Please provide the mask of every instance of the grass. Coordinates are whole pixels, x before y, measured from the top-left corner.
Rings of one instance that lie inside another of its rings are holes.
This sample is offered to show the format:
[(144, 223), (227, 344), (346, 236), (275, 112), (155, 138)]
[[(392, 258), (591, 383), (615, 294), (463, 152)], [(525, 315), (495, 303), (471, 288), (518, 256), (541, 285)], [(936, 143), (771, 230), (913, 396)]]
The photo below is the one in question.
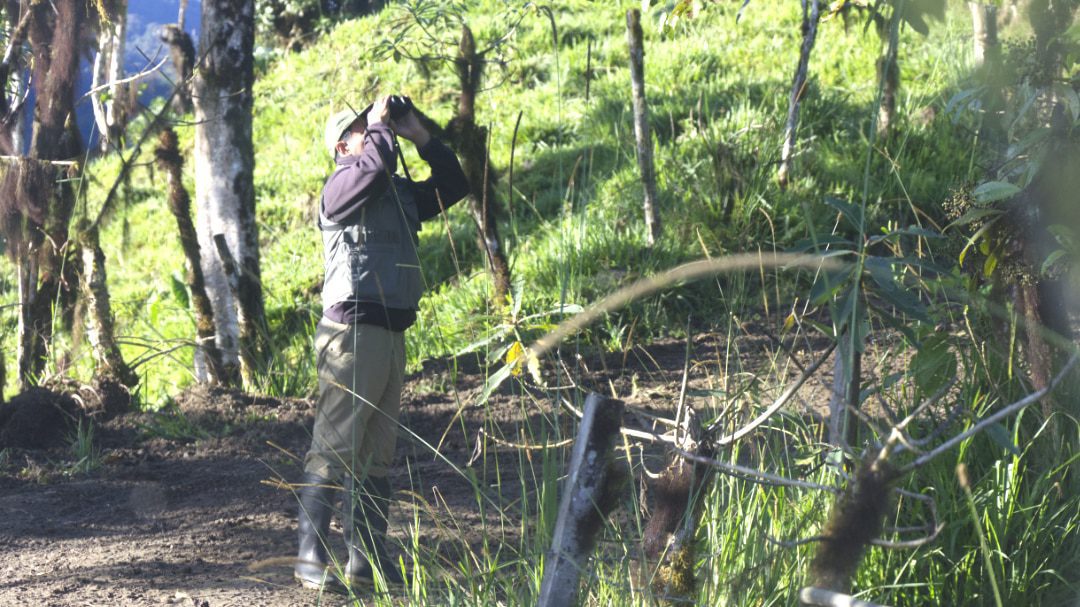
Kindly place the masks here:
[[(504, 33), (507, 20), (522, 17), (507, 52), (506, 80), (478, 97), (478, 120), (490, 129), (491, 155), (503, 212), (499, 225), (514, 273), (514, 315), (491, 306), (490, 285), (464, 203), (423, 229), (420, 246), (428, 288), (416, 326), (407, 333), (410, 370), (427, 360), (475, 349), (495, 377), (512, 343), (529, 343), (560, 319), (559, 306), (589, 304), (637, 280), (689, 260), (735, 253), (785, 251), (813, 235), (863, 241), (883, 229), (944, 225), (942, 204), (950, 191), (976, 179), (978, 149), (969, 123), (942, 115), (946, 101), (964, 85), (971, 35), (961, 6), (924, 39), (905, 29), (900, 36), (902, 83), (897, 134), (872, 143), (868, 135), (877, 109), (874, 64), (883, 47), (875, 33), (829, 21), (822, 25), (801, 116), (795, 176), (786, 192), (776, 187), (775, 172), (798, 39), (798, 3), (751, 3), (736, 24), (737, 3), (714, 3), (676, 32), (661, 35), (646, 17), (646, 75), (664, 229), (658, 247), (646, 248), (628, 93), (623, 11), (641, 3), (560, 2), (550, 10), (560, 42), (556, 50), (549, 14), (490, 0), (473, 0), (461, 6), (481, 46)], [(405, 14), (393, 6), (374, 17), (342, 23), (304, 52), (282, 55), (262, 72), (255, 90), (255, 178), (265, 296), (275, 355), (254, 389), (270, 395), (308, 396), (316, 387), (311, 341), (318, 316), (321, 246), (311, 218), (330, 164), (321, 147), (322, 118), (348, 101), (359, 106), (376, 94), (402, 92), (444, 124), (453, 111), (456, 83), (450, 66), (373, 59)], [(853, 584), (860, 598), (889, 605), (986, 605), (998, 591), (1003, 604), (1058, 604), (1076, 595), (1080, 497), (1060, 488), (1061, 469), (1039, 468), (1028, 449), (1014, 455), (983, 435), (898, 482), (904, 489), (932, 496), (946, 526), (937, 542), (909, 550), (869, 549)], [(403, 551), (415, 580), (405, 600), (414, 604), (467, 605), (534, 604), (556, 510), (566, 448), (506, 451), (488, 441), (476, 467), (459, 468), (461, 481), (473, 486), (480, 527), (436, 496), (414, 492), (403, 502), (410, 528)], [(807, 304), (812, 274), (763, 267), (758, 272), (724, 275), (665, 290), (613, 312), (562, 346), (567, 355), (608, 351), (625, 358), (639, 342), (707, 330), (722, 334), (724, 350), (702, 364), (714, 389), (692, 397), (708, 418), (758, 410), (773, 399), (793, 367), (775, 348), (747, 353), (740, 339), (745, 322), (761, 324), (792, 345), (837, 328), (817, 303)], [(103, 235), (117, 324), (127, 360), (141, 359), (139, 403), (158, 412), (145, 432), (172, 440), (201, 440), (220, 430), (201, 427), (170, 406), (172, 396), (191, 383), (193, 320), (175, 286), (185, 270), (159, 175), (137, 168), (124, 204)], [(820, 530), (832, 500), (828, 494), (717, 475), (705, 490), (697, 541), (697, 604), (791, 605), (805, 581), (814, 545), (780, 546)], [(628, 491), (619, 513), (606, 525), (583, 589), (586, 605), (645, 605), (658, 600), (638, 559), (644, 516), (637, 492)], [(843, 484), (832, 467), (818, 465), (827, 450), (817, 442), (824, 431), (811, 417), (791, 414), (776, 417), (759, 437), (717, 458), (828, 485)], [(961, 426), (1020, 389), (1016, 377), (965, 358), (984, 344), (954, 330), (946, 338), (963, 369), (950, 400), (966, 406)], [(508, 378), (523, 418), (540, 409), (540, 422), (508, 429), (491, 417), (484, 431), (509, 443), (556, 444), (572, 435), (572, 422), (556, 405), (563, 392), (527, 390)], [(886, 381), (938, 327), (910, 322), (915, 339), (884, 347), (867, 360), (879, 391), (900, 411), (919, 396), (911, 381)], [(958, 287), (919, 276), (920, 292), (945, 327), (962, 325), (952, 295)], [(94, 210), (120, 167), (115, 157), (91, 165), (86, 207)], [(829, 196), (867, 205), (865, 228), (856, 230), (822, 202)], [(901, 497), (890, 511), (890, 525), (922, 525), (928, 515), (923, 505)], [(873, 309), (866, 322), (873, 344), (898, 340), (885, 312)], [(81, 428), (72, 444), (77, 455), (92, 456), (92, 427)], [(2, 307), (2, 341), (13, 352), (14, 308)], [(3, 262), (0, 305), (14, 300), (11, 265)], [(970, 494), (958, 485), (954, 468), (962, 462), (970, 470)], [(1012, 420), (1003, 429), (1018, 445), (1023, 420)], [(406, 160), (418, 179), (426, 170), (412, 149)], [(76, 357), (72, 373), (89, 377), (91, 363)], [(930, 248), (930, 242), (901, 239), (903, 250)], [(434, 390), (454, 390), (442, 380), (424, 378)], [(643, 465), (630, 457), (625, 462), (636, 480)], [(439, 457), (432, 446), (420, 445), (415, 456)], [(190, 150), (192, 129), (180, 127), (181, 143)]]
[(70, 445), (73, 461), (67, 466), (66, 473), (73, 475), (91, 473), (102, 466), (100, 448), (94, 443), (94, 426), (92, 420), (79, 418), (74, 432), (69, 438)]

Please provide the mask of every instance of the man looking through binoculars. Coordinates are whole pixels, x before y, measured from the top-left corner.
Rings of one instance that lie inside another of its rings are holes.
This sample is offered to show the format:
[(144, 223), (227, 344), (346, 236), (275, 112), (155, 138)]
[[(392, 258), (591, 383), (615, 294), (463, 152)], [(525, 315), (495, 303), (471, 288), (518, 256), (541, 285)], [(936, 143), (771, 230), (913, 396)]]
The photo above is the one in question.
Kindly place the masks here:
[[(372, 583), (378, 574), (386, 585), (404, 583), (402, 571), (387, 557), (386, 536), (391, 490), (388, 474), (394, 455), (405, 361), (403, 332), (414, 323), (423, 286), (417, 251), (419, 225), (466, 196), (469, 186), (456, 156), (422, 126), (408, 97), (382, 97), (360, 113), (347, 110), (330, 115), (325, 127), (325, 146), (337, 165), (323, 187), (318, 223), (324, 244), (323, 312), (315, 336), (319, 391), (312, 442), (304, 462), (304, 475), (297, 490), (299, 502), (298, 529), (299, 549), (294, 575), (306, 588), (336, 590)], [(431, 169), (431, 178), (418, 182), (396, 175), (395, 134), (412, 142)], [(349, 556), (343, 573), (330, 566), (327, 535), (337, 493), (343, 493), (342, 519)]]

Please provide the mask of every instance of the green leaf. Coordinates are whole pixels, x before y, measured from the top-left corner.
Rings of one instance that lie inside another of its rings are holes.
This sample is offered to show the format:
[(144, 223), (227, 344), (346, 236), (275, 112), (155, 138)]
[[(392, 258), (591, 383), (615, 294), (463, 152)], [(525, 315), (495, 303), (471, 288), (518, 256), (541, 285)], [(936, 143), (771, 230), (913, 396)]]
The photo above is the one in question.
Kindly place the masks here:
[(1067, 86), (1062, 83), (1054, 83), (1052, 87), (1055, 96), (1060, 102), (1064, 102), (1070, 113), (1072, 121), (1080, 120), (1080, 97), (1072, 86)]
[(510, 377), (514, 367), (511, 363), (504, 365), (492, 375), (488, 376), (481, 393), (476, 404), (481, 405), (487, 402), (490, 396), (504, 381)]
[(172, 294), (182, 308), (187, 309), (190, 303), (187, 286), (175, 273), (170, 276), (171, 280), (170, 284)]
[(948, 230), (951, 228), (970, 224), (983, 219), (999, 215), (1003, 213), (1002, 209), (990, 208), (972, 208), (959, 218), (947, 226), (944, 230)]
[(854, 271), (854, 266), (850, 266), (837, 272), (823, 272), (818, 278), (812, 287), (810, 295), (810, 300), (813, 305), (821, 305), (832, 299), (835, 294), (843, 287), (849, 283), (849, 280)]
[(915, 227), (909, 227), (909, 228), (893, 230), (885, 233), (873, 236), (868, 239), (868, 244), (876, 244), (885, 241), (893, 241), (898, 239), (903, 236), (915, 236), (920, 238), (935, 239), (943, 238), (942, 235), (936, 232)]
[(856, 229), (861, 231), (863, 224), (863, 215), (861, 209), (847, 202), (831, 196), (826, 196), (824, 200), (825, 204), (835, 209)]
[(1012, 197), (1022, 190), (1015, 185), (1007, 182), (991, 181), (982, 184), (975, 189), (973, 193), (977, 203), (983, 205)]
[(891, 265), (886, 259), (875, 257), (868, 257), (865, 263), (866, 268), (877, 287), (876, 291), (884, 300), (910, 316), (924, 322), (931, 322), (925, 308), (916, 296), (907, 291), (905, 287), (898, 282), (892, 270)]
[(994, 423), (987, 428), (986, 432), (992, 441), (1016, 457), (1021, 457), (1022, 453), (1013, 440), (1006, 428), (999, 423)]
[(150, 324), (154, 326), (158, 325), (159, 316), (161, 311), (161, 302), (158, 294), (156, 291), (151, 294), (146, 303), (147, 311), (149, 318)]
[(1059, 249), (1052, 252), (1044, 261), (1041, 266), (1040, 273), (1046, 274), (1053, 264), (1066, 255), (1066, 250)]
[(789, 250), (791, 252), (801, 253), (815, 251), (821, 251), (830, 246), (855, 248), (855, 243), (849, 239), (837, 236), (828, 235), (819, 237), (816, 240), (812, 239), (804, 239), (796, 242)]
[(984, 263), (983, 272), (984, 277), (991, 277), (998, 264), (998, 256), (992, 253), (987, 255), (986, 259)]
[(941, 388), (956, 375), (957, 367), (956, 355), (950, 350), (947, 336), (938, 334), (925, 339), (913, 357), (909, 368), (916, 385), (924, 395), (932, 394)]

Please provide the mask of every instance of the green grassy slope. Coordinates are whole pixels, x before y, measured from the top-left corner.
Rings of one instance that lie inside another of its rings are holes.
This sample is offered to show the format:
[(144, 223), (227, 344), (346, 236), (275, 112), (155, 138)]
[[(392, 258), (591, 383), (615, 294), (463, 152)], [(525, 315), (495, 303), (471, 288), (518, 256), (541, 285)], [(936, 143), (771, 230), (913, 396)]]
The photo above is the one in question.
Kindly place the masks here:
[[(524, 315), (568, 302), (585, 304), (631, 280), (697, 257), (786, 246), (807, 235), (808, 221), (827, 233), (836, 220), (819, 205), (824, 196), (861, 197), (867, 153), (871, 155), (867, 195), (877, 216), (911, 224), (913, 205), (933, 216), (948, 187), (967, 178), (969, 142), (942, 117), (922, 123), (909, 119), (931, 106), (940, 111), (964, 70), (968, 22), (956, 17), (934, 28), (930, 40), (905, 32), (902, 45), (901, 130), (899, 136), (869, 152), (867, 137), (877, 91), (873, 65), (882, 45), (876, 35), (853, 25), (847, 33), (839, 21), (822, 24), (799, 130), (800, 154), (792, 187), (781, 193), (774, 180), (798, 38), (797, 3), (751, 5), (737, 25), (733, 6), (718, 3), (675, 32), (660, 36), (654, 19), (646, 18), (646, 73), (665, 233), (654, 251), (645, 247), (633, 136), (624, 13), (638, 3), (561, 2), (551, 8), (561, 45), (555, 49), (548, 15), (534, 9), (511, 14), (500, 1), (467, 2), (463, 15), (483, 47), (521, 18), (509, 44), (505, 69), (489, 67), (486, 90), (478, 98), (478, 121), (490, 127), (493, 168), (500, 174), (501, 225)], [(344, 23), (303, 52), (287, 55), (270, 66), (257, 82), (255, 129), (257, 199), (266, 301), (278, 347), (281, 373), (266, 388), (302, 393), (312, 386), (307, 346), (321, 272), (319, 240), (312, 219), (321, 184), (331, 165), (320, 144), (324, 116), (348, 103), (359, 107), (378, 94), (404, 92), (440, 123), (453, 116), (457, 81), (449, 64), (427, 66), (376, 54), (400, 28), (405, 12), (393, 7), (376, 16)], [(182, 258), (159, 176), (142, 167), (134, 172), (131, 199), (103, 237), (120, 334), (130, 339), (125, 353), (130, 359), (160, 353), (193, 336), (193, 325), (175, 281), (182, 277)], [(422, 233), (423, 268), (430, 287), (417, 328), (409, 333), (410, 363), (454, 352), (490, 334), (497, 319), (488, 302), (489, 283), (475, 241), (473, 224), (462, 204), (450, 211), (447, 223), (431, 222)], [(715, 282), (673, 291), (636, 304), (594, 331), (596, 341), (616, 348), (632, 331), (637, 339), (680, 330), (691, 312), (699, 323), (722, 319), (760, 289), (726, 288)], [(142, 366), (147, 404), (159, 402), (187, 382), (191, 349), (178, 348)], [(93, 209), (117, 170), (115, 159), (96, 163), (87, 195)], [(507, 179), (514, 125), (520, 113), (512, 193)], [(592, 79), (586, 100), (585, 72), (591, 40)], [(409, 149), (408, 164), (421, 177), (424, 166)], [(754, 295), (753, 308), (779, 305)], [(435, 33), (453, 41), (456, 28)], [(181, 138), (191, 141), (190, 127), (180, 126)], [(731, 284), (760, 283), (759, 279), (738, 278)], [(734, 211), (726, 222), (722, 210), (730, 202)]]

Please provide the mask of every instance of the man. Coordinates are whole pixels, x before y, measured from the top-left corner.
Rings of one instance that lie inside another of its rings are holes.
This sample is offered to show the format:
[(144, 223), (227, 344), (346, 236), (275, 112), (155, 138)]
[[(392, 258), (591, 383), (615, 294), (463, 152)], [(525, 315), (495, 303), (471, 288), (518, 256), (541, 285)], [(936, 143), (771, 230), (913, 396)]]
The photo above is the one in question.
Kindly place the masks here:
[[(298, 520), (299, 552), (293, 575), (307, 588), (345, 591), (333, 572), (327, 547), (327, 533), (336, 492), (344, 486), (343, 523), (349, 557), (343, 575), (346, 587), (371, 584), (378, 574), (386, 585), (405, 582), (401, 570), (388, 559), (385, 543), (391, 491), (387, 476), (394, 454), (405, 360), (403, 331), (414, 323), (423, 285), (416, 248), (420, 224), (466, 196), (468, 183), (456, 156), (422, 126), (406, 97), (383, 97), (359, 114), (349, 111), (332, 114), (326, 125), (326, 145), (337, 166), (323, 188), (319, 219), (324, 245), (325, 272), (322, 295), (323, 311), (315, 336), (319, 393), (311, 447), (304, 460), (304, 474), (297, 491), (300, 504)], [(431, 169), (431, 178), (417, 183), (396, 175), (395, 134), (412, 142)]]

